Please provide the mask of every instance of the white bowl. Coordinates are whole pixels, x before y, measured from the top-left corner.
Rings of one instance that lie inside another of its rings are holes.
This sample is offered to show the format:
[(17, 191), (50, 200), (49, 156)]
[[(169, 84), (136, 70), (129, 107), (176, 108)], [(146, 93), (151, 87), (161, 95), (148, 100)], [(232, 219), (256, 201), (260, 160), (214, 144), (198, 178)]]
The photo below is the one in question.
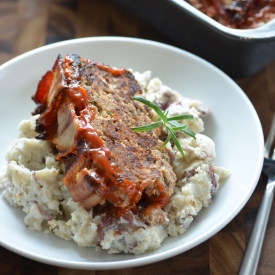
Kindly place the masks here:
[(205, 105), (210, 107), (211, 113), (205, 120), (206, 134), (212, 138), (216, 144), (217, 157), (216, 164), (230, 169), (232, 174), (222, 185), (209, 208), (202, 210), (191, 225), (187, 232), (180, 236), (167, 238), (159, 249), (139, 256), (123, 254), (110, 255), (103, 251), (96, 251), (92, 248), (79, 248), (77, 244), (60, 239), (52, 234), (46, 234), (27, 229), (23, 222), (23, 214), (22, 209), (13, 207), (0, 198), (0, 244), (4, 247), (28, 258), (48, 264), (77, 269), (119, 269), (148, 264), (174, 256), (192, 248), (211, 237), (231, 221), (238, 213), (249, 199), (256, 185), (260, 175), (263, 162), (263, 135), (261, 125), (255, 110), (243, 91), (226, 75), (209, 63), (183, 50), (160, 43), (138, 39), (118, 37), (95, 37), (66, 41), (42, 47), (19, 56), (6, 63), (0, 67), (0, 80), (1, 84), (0, 97), (0, 126), (1, 130), (0, 141), (0, 165), (2, 173), (6, 164), (4, 153), (17, 135), (17, 126), (22, 119), (28, 119), (35, 106), (31, 98), (42, 75), (51, 68), (58, 54), (76, 53), (85, 58), (103, 62), (114, 67), (131, 68), (136, 71), (151, 70), (153, 75), (158, 77), (167, 85), (188, 97), (201, 100)]

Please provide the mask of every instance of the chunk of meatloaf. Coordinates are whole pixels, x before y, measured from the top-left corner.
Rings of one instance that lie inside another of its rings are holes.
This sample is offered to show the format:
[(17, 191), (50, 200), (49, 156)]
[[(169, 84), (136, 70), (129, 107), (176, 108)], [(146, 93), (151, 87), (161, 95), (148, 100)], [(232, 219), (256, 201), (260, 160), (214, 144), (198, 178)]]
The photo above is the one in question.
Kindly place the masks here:
[(130, 98), (134, 95), (139, 95), (143, 92), (134, 77), (130, 72), (124, 69), (119, 70), (89, 60), (85, 60), (74, 54), (69, 54), (63, 58), (59, 55), (52, 70), (46, 73), (40, 82), (33, 98), (38, 105), (33, 114), (40, 114), (35, 131), (39, 132), (38, 138), (45, 139), (53, 143), (58, 151), (57, 160), (65, 162), (65, 173), (63, 181), (75, 201), (79, 202), (88, 210), (99, 204), (103, 205), (107, 200), (113, 207), (128, 208), (134, 211), (139, 211), (139, 215), (147, 222), (151, 224), (157, 222), (164, 223), (165, 213), (159, 214), (158, 218), (149, 218), (148, 211), (153, 208), (152, 213), (161, 213), (155, 209), (162, 209), (167, 203), (170, 196), (173, 192), (176, 178), (171, 166), (168, 152), (166, 148), (161, 148), (162, 142), (158, 137), (158, 130), (146, 132), (133, 132), (130, 127), (151, 123), (150, 110), (142, 104)]

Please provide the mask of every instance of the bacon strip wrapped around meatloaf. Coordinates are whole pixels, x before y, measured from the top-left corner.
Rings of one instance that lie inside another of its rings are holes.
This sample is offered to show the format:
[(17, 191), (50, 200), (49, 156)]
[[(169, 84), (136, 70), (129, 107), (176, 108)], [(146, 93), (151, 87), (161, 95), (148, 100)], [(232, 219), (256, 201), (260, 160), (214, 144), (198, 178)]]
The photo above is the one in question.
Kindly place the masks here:
[(139, 216), (146, 224), (166, 223), (167, 219), (163, 209), (174, 190), (176, 177), (170, 164), (169, 153), (166, 148), (161, 148), (162, 142), (158, 136), (158, 130), (146, 132), (131, 132), (131, 127), (151, 123), (151, 111), (141, 103), (131, 100), (132, 95), (141, 95), (142, 91), (134, 77), (130, 72), (124, 69), (115, 69), (100, 63), (85, 60), (74, 54), (69, 54), (63, 58), (59, 55), (52, 70), (47, 72), (41, 80), (33, 99), (38, 104), (33, 114), (40, 114), (36, 127), (38, 134), (37, 138), (48, 140), (55, 146), (58, 152), (56, 160), (64, 162), (65, 168), (63, 183), (69, 191), (74, 201), (79, 202), (88, 211), (93, 209), (95, 213), (109, 212), (118, 216), (130, 211)]

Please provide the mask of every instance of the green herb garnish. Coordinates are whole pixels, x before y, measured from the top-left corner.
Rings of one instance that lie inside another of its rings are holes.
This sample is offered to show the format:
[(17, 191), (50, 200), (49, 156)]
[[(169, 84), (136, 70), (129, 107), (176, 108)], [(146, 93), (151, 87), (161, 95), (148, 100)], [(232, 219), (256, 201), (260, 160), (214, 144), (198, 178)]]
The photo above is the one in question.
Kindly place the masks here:
[(159, 118), (159, 120), (153, 123), (136, 127), (132, 127), (131, 130), (136, 132), (153, 130), (154, 129), (163, 125), (166, 129), (168, 134), (167, 137), (162, 146), (163, 148), (172, 138), (172, 140), (178, 149), (182, 156), (184, 156), (184, 153), (177, 138), (175, 134), (175, 131), (181, 131), (190, 136), (196, 139), (195, 135), (192, 131), (188, 129), (186, 125), (183, 125), (177, 122), (177, 120), (192, 119), (193, 119), (193, 115), (187, 114), (178, 115), (170, 117), (168, 117), (168, 111), (162, 111), (157, 105), (146, 99), (142, 97), (138, 96), (134, 96), (133, 95), (132, 100), (136, 100), (144, 104), (149, 107), (155, 111)]

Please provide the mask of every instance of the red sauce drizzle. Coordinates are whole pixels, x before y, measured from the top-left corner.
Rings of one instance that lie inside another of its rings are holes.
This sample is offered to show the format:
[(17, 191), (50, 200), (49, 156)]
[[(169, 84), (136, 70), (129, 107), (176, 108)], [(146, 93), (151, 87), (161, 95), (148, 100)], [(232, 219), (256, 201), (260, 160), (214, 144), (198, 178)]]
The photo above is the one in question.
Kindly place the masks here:
[(97, 63), (98, 68), (105, 71), (110, 73), (114, 76), (119, 76), (125, 73), (126, 69), (122, 68), (123, 69), (115, 69), (111, 67), (101, 64)]
[[(109, 160), (110, 152), (108, 148), (104, 147), (103, 142), (95, 128), (91, 124), (95, 114), (93, 111), (94, 107), (89, 104), (87, 93), (84, 89), (78, 86), (77, 88), (70, 88), (66, 90), (66, 96), (64, 104), (73, 104), (75, 109), (80, 110), (77, 118), (79, 125), (75, 137), (75, 142), (72, 148), (69, 149), (66, 154), (61, 154), (58, 159), (64, 158), (68, 162), (68, 154), (77, 154), (77, 149), (78, 145), (85, 141), (87, 147), (84, 152), (92, 161), (92, 166), (97, 168), (87, 175), (89, 179), (89, 184), (92, 190), (102, 197), (107, 199), (117, 206), (121, 206), (125, 204), (122, 199), (117, 193), (126, 194), (129, 198), (128, 204), (133, 204), (139, 201), (141, 197), (141, 192), (136, 188), (136, 184), (124, 178), (119, 178), (120, 171), (118, 167), (112, 166)], [(65, 181), (68, 180), (65, 174)], [(87, 167), (88, 171), (89, 167)]]

